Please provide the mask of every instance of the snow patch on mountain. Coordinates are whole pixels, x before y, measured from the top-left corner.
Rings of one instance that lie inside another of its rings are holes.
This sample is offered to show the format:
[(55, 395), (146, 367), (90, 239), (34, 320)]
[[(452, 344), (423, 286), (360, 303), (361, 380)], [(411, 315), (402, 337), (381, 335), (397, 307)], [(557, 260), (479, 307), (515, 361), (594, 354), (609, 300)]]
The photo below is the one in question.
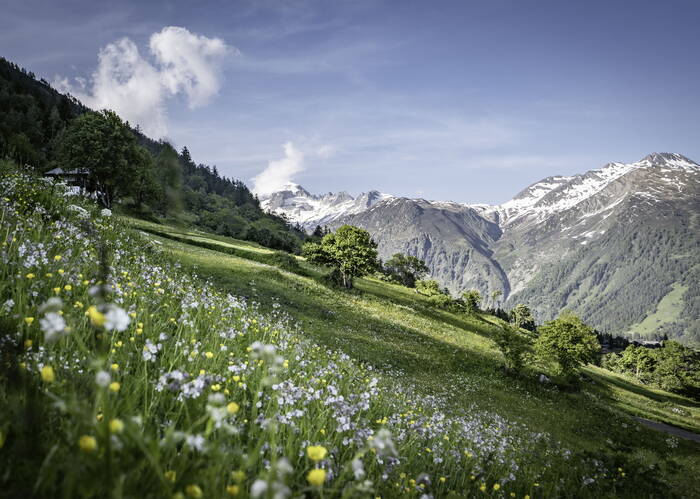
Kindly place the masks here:
[(267, 211), (287, 217), (292, 223), (298, 223), (307, 230), (311, 231), (318, 225), (324, 226), (343, 216), (363, 212), (380, 202), (393, 198), (393, 196), (374, 190), (361, 194), (355, 197), (344, 191), (322, 195), (313, 195), (301, 186), (294, 183), (288, 183), (282, 189), (261, 198), (261, 207)]

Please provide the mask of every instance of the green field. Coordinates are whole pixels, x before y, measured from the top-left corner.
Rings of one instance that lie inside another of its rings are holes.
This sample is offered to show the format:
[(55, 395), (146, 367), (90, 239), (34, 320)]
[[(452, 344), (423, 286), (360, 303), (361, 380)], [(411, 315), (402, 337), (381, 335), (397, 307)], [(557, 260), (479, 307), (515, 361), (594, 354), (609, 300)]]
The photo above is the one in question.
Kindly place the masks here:
[(0, 495), (11, 497), (172, 497), (177, 499), (211, 497), (519, 497), (697, 497), (698, 444), (640, 426), (634, 415), (700, 431), (700, 404), (594, 367), (586, 368), (581, 388), (552, 376), (553, 383), (540, 384), (536, 377), (549, 366), (536, 367), (531, 358), (523, 374), (509, 374), (491, 338), (503, 322), (489, 315), (471, 316), (439, 309), (413, 290), (372, 278), (357, 279), (355, 290), (339, 289), (326, 281), (327, 270), (292, 256), (237, 240), (106, 214), (88, 200), (55, 192), (31, 175), (10, 170), (0, 177), (0, 228), (3, 243), (0, 276)]
[[(425, 393), (444, 395), (452, 406), (462, 408), (475, 404), (521, 422), (534, 430), (550, 432), (560, 441), (573, 448), (590, 450), (631, 448), (642, 457), (659, 456), (659, 449), (666, 446), (666, 436), (641, 427), (628, 416), (639, 416), (663, 422), (700, 433), (700, 404), (690, 399), (646, 386), (624, 376), (591, 366), (584, 370), (593, 382), (585, 384), (582, 392), (556, 390), (535, 381), (537, 371), (533, 370), (525, 377), (514, 378), (503, 371), (501, 356), (488, 336), (501, 321), (489, 315), (476, 319), (433, 308), (426, 298), (410, 289), (371, 278), (358, 279), (355, 291), (347, 292), (326, 285), (321, 278), (323, 271), (302, 262), (305, 275), (299, 275), (243, 258), (155, 236), (183, 264), (214, 283), (221, 289), (252, 298), (268, 309), (277, 303), (290, 313), (309, 337), (382, 369), (399, 370), (404, 378)], [(692, 466), (698, 466), (698, 445), (683, 442), (676, 451), (679, 459)], [(161, 231), (200, 241), (208, 236), (161, 226)], [(248, 248), (248, 243), (212, 236), (209, 243)], [(130, 220), (137, 227), (143, 222)]]
[(635, 336), (644, 337), (650, 337), (657, 332), (660, 326), (673, 323), (679, 319), (683, 310), (684, 305), (683, 296), (688, 288), (678, 283), (674, 283), (670, 292), (661, 299), (654, 312), (646, 316), (643, 321), (630, 327), (628, 332)]

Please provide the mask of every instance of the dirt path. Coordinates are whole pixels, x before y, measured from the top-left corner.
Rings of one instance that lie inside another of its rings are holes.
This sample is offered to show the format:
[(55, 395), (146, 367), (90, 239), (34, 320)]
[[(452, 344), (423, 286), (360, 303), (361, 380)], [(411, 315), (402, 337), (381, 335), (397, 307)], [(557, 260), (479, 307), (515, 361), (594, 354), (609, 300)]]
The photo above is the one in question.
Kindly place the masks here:
[(685, 430), (663, 423), (654, 421), (639, 417), (636, 417), (637, 420), (644, 425), (650, 428), (660, 431), (685, 439), (694, 441), (700, 443), (700, 435), (689, 431)]

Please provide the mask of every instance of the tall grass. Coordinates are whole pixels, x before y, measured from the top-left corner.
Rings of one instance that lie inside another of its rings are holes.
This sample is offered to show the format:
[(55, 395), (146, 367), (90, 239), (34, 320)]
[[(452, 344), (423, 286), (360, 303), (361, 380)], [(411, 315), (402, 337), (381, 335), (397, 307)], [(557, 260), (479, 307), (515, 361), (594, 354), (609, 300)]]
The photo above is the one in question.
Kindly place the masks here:
[(665, 484), (661, 468), (643, 469), (622, 455), (598, 456), (570, 452), (548, 435), (476, 407), (446, 412), (442, 399), (416, 390), (397, 373), (383, 372), (311, 341), (278, 303), (263, 314), (256, 304), (228, 294), (182, 268), (155, 243), (130, 230), (105, 211), (55, 185), (3, 165), (0, 183), (0, 234), (2, 242), (0, 269), (0, 446), (2, 496), (15, 497), (323, 497), (476, 496), (515, 497), (676, 495)]

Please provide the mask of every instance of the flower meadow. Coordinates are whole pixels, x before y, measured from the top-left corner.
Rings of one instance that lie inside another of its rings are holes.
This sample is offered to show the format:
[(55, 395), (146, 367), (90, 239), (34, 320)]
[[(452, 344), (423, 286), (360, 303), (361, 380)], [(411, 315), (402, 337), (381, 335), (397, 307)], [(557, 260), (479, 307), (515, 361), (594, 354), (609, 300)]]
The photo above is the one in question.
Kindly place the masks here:
[(474, 406), (457, 414), (438, 397), (426, 396), (401, 380), (401, 373), (378, 369), (309, 341), (280, 305), (264, 315), (253, 302), (225, 293), (183, 269), (154, 241), (121, 225), (117, 218), (61, 186), (4, 165), (0, 182), (0, 276), (0, 449), (3, 491), (13, 497), (243, 497), (283, 499), (289, 497), (494, 497), (611, 496), (634, 491), (626, 469), (590, 456), (574, 455), (548, 436)]

